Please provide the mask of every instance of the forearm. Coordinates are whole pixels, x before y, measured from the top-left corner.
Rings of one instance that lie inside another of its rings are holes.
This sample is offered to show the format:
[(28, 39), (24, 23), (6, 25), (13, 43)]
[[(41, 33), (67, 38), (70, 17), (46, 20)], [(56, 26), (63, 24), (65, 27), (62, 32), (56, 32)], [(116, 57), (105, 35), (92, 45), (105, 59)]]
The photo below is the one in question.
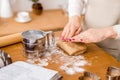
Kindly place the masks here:
[(113, 25), (115, 26), (105, 28), (103, 29), (105, 33), (106, 30), (105, 36), (106, 34), (106, 37), (110, 38), (119, 39), (120, 39), (120, 25)]

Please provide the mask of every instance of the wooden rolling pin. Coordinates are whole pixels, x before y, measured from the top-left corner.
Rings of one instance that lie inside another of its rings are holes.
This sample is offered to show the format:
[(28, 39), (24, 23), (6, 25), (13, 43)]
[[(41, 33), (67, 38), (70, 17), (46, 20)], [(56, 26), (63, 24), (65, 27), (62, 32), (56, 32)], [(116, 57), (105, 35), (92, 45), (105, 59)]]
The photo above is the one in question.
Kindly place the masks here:
[(13, 34), (5, 36), (0, 37), (0, 47), (6, 46), (12, 44), (17, 43), (22, 41), (22, 38), (21, 33), (16, 33), (14, 34)]

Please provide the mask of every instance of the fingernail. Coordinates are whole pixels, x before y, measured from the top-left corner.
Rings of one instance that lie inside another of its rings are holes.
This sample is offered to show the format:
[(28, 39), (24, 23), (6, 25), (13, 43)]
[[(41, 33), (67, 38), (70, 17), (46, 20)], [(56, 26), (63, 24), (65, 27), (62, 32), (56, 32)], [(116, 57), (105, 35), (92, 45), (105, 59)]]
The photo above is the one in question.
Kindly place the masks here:
[(68, 40), (71, 41), (71, 39)]
[(74, 41), (76, 39), (71, 39), (71, 41)]
[(71, 40), (76, 40), (74, 38)]
[(81, 43), (83, 40), (84, 39), (80, 39)]
[(61, 40), (64, 40), (64, 37), (62, 35)]

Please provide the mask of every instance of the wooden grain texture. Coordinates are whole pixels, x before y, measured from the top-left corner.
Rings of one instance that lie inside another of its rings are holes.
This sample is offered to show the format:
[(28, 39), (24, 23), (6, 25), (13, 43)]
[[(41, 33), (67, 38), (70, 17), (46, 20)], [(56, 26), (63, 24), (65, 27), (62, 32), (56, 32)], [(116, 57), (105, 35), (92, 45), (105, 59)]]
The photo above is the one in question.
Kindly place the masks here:
[(32, 20), (30, 22), (26, 23), (20, 23), (15, 21), (16, 15), (14, 15), (14, 17), (6, 19), (4, 18), (0, 18), (0, 36), (2, 36), (15, 33), (22, 32), (26, 30), (29, 30), (34, 29), (47, 31), (48, 30), (55, 30), (53, 31), (63, 29), (64, 26), (66, 25), (68, 17), (67, 19), (67, 17), (63, 12), (62, 10), (46, 10), (40, 15), (36, 15), (31, 12), (30, 11), (30, 16)]
[(22, 38), (21, 33), (14, 33), (16, 34), (12, 34), (0, 37), (0, 47), (6, 46), (9, 45), (23, 41), (22, 40)]
[[(100, 48), (94, 44), (87, 44), (88, 48), (88, 51), (84, 54), (83, 55), (87, 61), (91, 63), (91, 65), (84, 66), (84, 68), (88, 71), (95, 73), (101, 77), (103, 79), (101, 80), (106, 80), (106, 71), (109, 65), (110, 66), (115, 66), (119, 68), (120, 68), (120, 62), (119, 62), (111, 56), (106, 52), (104, 51)], [(24, 61), (27, 59), (22, 55), (23, 53), (23, 48), (21, 43), (17, 43), (19, 44), (16, 44), (8, 46), (1, 48), (3, 50), (8, 53), (9, 53), (12, 58), (13, 62), (18, 61)], [(63, 75), (63, 80), (78, 80), (78, 77), (82, 75), (79, 73), (80, 74), (71, 75), (67, 75), (64, 71), (60, 70), (59, 65), (60, 64), (55, 64), (51, 62), (48, 63), (50, 64), (46, 67), (52, 69), (59, 71), (60, 74)], [(60, 37), (61, 32), (57, 32), (56, 34), (57, 36), (59, 35)]]

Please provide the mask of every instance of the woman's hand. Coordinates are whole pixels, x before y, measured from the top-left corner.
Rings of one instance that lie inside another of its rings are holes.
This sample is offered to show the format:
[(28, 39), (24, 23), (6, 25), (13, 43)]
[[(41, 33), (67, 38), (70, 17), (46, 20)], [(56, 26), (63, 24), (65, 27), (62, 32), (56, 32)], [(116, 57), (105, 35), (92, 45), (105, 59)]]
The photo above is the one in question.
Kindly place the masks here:
[(71, 42), (77, 42), (90, 43), (96, 43), (104, 40), (108, 38), (115, 38), (117, 35), (115, 31), (114, 32), (113, 27), (106, 27), (108, 28), (94, 29), (89, 29), (75, 36), (70, 39)]
[(71, 17), (70, 17), (69, 21), (65, 27), (63, 31), (61, 36), (62, 38), (61, 39), (65, 41), (68, 41), (68, 38), (70, 38), (74, 36), (75, 35), (79, 34), (80, 33), (82, 28), (81, 29), (81, 24), (80, 17), (78, 16), (73, 16)]

